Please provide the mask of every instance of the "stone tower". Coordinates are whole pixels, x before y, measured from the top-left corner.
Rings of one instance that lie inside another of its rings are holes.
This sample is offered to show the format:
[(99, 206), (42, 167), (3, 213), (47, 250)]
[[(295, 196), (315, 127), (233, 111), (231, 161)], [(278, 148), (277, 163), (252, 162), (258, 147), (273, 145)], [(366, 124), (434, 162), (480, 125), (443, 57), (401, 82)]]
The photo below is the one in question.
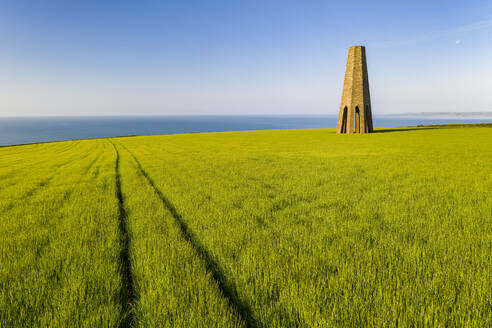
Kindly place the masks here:
[(373, 127), (368, 78), (365, 50), (365, 46), (351, 46), (349, 49), (346, 67), (341, 104), (337, 126), (337, 133), (369, 133), (373, 132)]

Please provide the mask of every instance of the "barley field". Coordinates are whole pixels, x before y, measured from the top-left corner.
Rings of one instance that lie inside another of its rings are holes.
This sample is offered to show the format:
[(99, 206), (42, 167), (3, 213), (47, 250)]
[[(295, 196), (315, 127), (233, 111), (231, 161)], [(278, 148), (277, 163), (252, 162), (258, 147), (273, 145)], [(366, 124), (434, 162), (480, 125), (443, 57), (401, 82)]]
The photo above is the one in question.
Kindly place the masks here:
[(492, 127), (429, 127), (384, 129), (365, 135), (338, 135), (331, 129), (212, 133), (82, 140), (0, 148), (0, 327), (398, 327), (492, 327)]

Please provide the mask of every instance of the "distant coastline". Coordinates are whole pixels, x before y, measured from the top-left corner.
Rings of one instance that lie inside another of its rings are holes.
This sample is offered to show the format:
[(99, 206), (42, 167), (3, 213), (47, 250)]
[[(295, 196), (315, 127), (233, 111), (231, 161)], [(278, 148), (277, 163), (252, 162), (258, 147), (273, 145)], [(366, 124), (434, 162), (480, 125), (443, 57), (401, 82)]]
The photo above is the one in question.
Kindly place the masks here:
[[(333, 115), (319, 116), (300, 116), (295, 116), (160, 116), (92, 117), (0, 118), (0, 146), (69, 140), (99, 138), (134, 135), (155, 135), (209, 132), (246, 131), (261, 130), (302, 129), (325, 128), (335, 128), (337, 124), (337, 116)], [(382, 128), (422, 126), (450, 124), (460, 125), (467, 124), (492, 123), (492, 117), (455, 117), (443, 116), (435, 117), (395, 116), (373, 115), (375, 127)]]
[(416, 117), (449, 117), (472, 118), (488, 118), (492, 117), (492, 111), (488, 112), (410, 112), (404, 113), (386, 114), (383, 116), (395, 116)]

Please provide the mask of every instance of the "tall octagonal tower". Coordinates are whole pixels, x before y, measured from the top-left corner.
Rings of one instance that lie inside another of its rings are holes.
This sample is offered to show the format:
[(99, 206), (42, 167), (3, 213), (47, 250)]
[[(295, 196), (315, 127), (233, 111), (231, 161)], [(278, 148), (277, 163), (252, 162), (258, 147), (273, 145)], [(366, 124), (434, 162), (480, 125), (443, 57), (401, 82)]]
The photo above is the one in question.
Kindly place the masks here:
[(365, 50), (365, 46), (351, 46), (349, 49), (346, 67), (341, 104), (337, 126), (337, 133), (369, 133), (373, 132), (372, 112), (371, 107), (367, 67)]

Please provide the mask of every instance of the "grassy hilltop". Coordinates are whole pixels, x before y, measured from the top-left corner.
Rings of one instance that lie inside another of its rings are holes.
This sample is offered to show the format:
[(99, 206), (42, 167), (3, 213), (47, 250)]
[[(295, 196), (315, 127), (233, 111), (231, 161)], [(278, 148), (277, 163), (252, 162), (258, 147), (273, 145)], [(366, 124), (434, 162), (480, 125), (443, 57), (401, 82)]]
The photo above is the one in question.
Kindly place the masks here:
[(491, 258), (492, 243), (492, 127), (394, 129), (367, 135), (336, 135), (332, 129), (216, 133), (86, 140), (0, 148), (0, 326), (37, 327), (97, 326), (244, 327), (492, 326)]

